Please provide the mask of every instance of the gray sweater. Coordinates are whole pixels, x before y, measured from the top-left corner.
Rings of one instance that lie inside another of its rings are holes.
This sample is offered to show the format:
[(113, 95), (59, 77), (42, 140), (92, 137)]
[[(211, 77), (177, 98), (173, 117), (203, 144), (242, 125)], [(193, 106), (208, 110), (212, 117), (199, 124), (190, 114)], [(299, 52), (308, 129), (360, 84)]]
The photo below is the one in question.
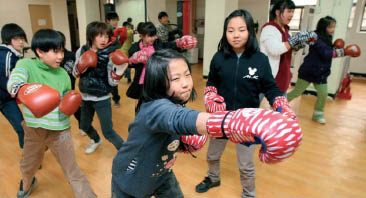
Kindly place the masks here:
[(133, 122), (129, 126), (129, 135), (127, 140), (119, 150), (113, 161), (112, 172), (112, 178), (113, 182), (121, 190), (126, 193), (135, 197), (142, 197), (153, 193), (160, 185), (164, 183), (167, 175), (170, 174), (176, 157), (176, 152), (179, 145), (179, 136), (184, 135), (190, 135), (197, 134), (196, 121), (199, 112), (184, 107), (178, 106), (167, 99), (161, 99), (144, 103), (140, 106), (140, 111)]

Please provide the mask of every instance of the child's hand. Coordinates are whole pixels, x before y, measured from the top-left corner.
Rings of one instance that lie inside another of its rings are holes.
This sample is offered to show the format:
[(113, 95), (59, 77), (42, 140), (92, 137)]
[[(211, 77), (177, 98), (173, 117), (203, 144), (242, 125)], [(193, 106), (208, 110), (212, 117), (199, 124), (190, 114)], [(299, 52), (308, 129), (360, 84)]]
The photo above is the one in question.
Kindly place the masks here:
[(96, 67), (98, 62), (98, 58), (96, 52), (92, 51), (93, 50), (89, 50), (85, 52), (84, 52), (81, 56), (78, 62), (77, 67), (75, 67), (73, 73), (75, 77), (81, 76), (79, 75), (83, 73), (90, 67)]
[(313, 31), (302, 31), (304, 32), (300, 32), (295, 35), (290, 37), (288, 40), (288, 42), (291, 47), (291, 48), (295, 48), (298, 45), (302, 43), (310, 44), (310, 45), (314, 44), (317, 39), (318, 38), (316, 33)]
[(292, 110), (290, 106), (286, 97), (282, 96), (279, 96), (275, 98), (275, 101), (272, 106), (273, 109), (294, 120), (297, 120), (296, 115)]
[(216, 88), (212, 86), (209, 86), (205, 88), (204, 95), (204, 101), (206, 109), (206, 110), (208, 113), (212, 113), (218, 111), (225, 111), (226, 109), (226, 103), (224, 102), (224, 98), (218, 94), (217, 95), (217, 90)]
[(197, 46), (198, 42), (196, 38), (190, 35), (186, 35), (176, 40), (177, 47), (185, 49), (191, 49)]
[(296, 150), (302, 139), (302, 134), (301, 129), (297, 120), (290, 119), (282, 114), (274, 111), (257, 108), (246, 108), (240, 109), (231, 112), (223, 111), (212, 113), (208, 120), (206, 125), (208, 134), (212, 137), (216, 138), (221, 137), (226, 137), (234, 143), (261, 143), (263, 146), (260, 151), (259, 156), (260, 160), (265, 163), (277, 163), (291, 156)]
[(147, 50), (142, 50), (135, 52), (129, 59), (129, 63), (132, 64), (140, 64), (138, 63), (146, 64), (149, 57), (149, 54)]

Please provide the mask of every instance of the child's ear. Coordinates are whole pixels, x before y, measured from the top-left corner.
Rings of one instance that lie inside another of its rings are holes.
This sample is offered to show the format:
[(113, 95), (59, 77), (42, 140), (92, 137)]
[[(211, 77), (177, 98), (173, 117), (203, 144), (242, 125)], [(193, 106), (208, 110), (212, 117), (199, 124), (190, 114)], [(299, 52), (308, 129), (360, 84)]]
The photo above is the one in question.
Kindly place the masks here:
[(280, 10), (276, 10), (275, 12), (276, 16), (280, 16)]
[(37, 47), (36, 52), (39, 58), (43, 57), (43, 54), (44, 52), (38, 48)]

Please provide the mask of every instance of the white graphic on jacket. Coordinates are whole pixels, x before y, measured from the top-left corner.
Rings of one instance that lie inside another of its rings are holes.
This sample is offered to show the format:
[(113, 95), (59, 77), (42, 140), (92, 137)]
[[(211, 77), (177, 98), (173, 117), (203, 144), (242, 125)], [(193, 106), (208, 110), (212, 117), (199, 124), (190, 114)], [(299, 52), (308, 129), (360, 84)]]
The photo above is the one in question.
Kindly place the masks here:
[(248, 69), (249, 71), (249, 75), (244, 76), (243, 78), (256, 79), (258, 79), (258, 76), (256, 75), (255, 74), (257, 70), (257, 68), (253, 68), (249, 67)]

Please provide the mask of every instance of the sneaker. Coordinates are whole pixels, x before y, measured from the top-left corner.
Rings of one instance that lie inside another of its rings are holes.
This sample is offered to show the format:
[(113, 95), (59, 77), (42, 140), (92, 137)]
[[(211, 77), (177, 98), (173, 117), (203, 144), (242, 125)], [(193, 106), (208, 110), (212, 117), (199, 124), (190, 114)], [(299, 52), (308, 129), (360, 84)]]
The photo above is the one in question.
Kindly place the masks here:
[(23, 189), (23, 183), (21, 179), (20, 183), (19, 190), (17, 194), (17, 198), (29, 198), (27, 197), (31, 194), (32, 190), (37, 182), (37, 181), (36, 177), (34, 177), (30, 186), (28, 190), (29, 191), (24, 192)]
[(81, 136), (86, 136), (87, 135), (86, 132), (81, 129), (79, 129)]
[(95, 142), (93, 141), (95, 140), (91, 139), (85, 150), (86, 155), (87, 154), (90, 154), (94, 152), (102, 142), (102, 139), (99, 140), (99, 142)]
[(120, 107), (120, 103), (119, 102), (115, 102), (114, 105), (115, 109), (116, 108)]
[(326, 121), (324, 117), (324, 112), (320, 111), (314, 111), (312, 118), (313, 120), (321, 124), (326, 124)]
[(196, 186), (196, 192), (201, 193), (206, 192), (211, 188), (215, 187), (220, 186), (220, 181), (214, 182), (213, 183), (209, 177), (205, 177), (203, 181)]

